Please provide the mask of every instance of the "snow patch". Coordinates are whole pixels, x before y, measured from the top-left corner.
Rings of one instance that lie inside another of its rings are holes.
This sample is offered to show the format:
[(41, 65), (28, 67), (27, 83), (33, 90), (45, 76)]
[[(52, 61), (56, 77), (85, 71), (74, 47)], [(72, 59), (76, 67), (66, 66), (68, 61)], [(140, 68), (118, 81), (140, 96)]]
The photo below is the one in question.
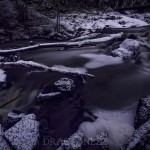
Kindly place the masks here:
[(93, 123), (89, 122), (85, 122), (81, 124), (79, 129), (82, 131), (87, 138), (92, 138), (96, 136), (99, 133), (103, 131), (106, 131), (108, 134), (108, 141), (109, 145), (112, 150), (120, 149), (120, 148), (133, 133), (134, 129), (134, 120), (136, 112), (137, 104), (133, 104), (132, 106), (125, 108), (122, 110), (115, 110), (117, 111), (110, 110), (106, 110), (98, 108), (95, 108), (91, 110), (94, 114), (94, 115), (98, 117), (98, 119), (94, 122)]
[(118, 121), (108, 120), (98, 118), (95, 122), (85, 122), (81, 124), (79, 128), (84, 134), (87, 138), (92, 138), (96, 137), (96, 135), (103, 131), (106, 131), (108, 134), (108, 143), (111, 149), (119, 150), (120, 148), (133, 133), (134, 129), (133, 126), (124, 123), (116, 122)]
[(84, 68), (76, 68), (66, 67), (62, 65), (55, 65), (51, 67), (51, 69), (60, 71), (67, 72), (76, 73), (83, 74), (87, 73), (87, 70)]
[(0, 82), (5, 82), (6, 80), (6, 75), (4, 70), (0, 69)]

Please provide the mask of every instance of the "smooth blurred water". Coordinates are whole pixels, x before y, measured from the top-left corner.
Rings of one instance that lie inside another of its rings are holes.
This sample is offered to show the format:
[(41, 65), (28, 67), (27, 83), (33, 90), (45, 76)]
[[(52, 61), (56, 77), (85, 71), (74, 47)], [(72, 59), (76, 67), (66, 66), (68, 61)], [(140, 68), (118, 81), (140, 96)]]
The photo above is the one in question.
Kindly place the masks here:
[[(105, 66), (97, 68), (87, 69), (88, 73), (95, 75), (94, 79), (89, 81), (85, 87), (83, 91), (83, 97), (85, 101), (86, 106), (89, 107), (95, 106), (100, 108), (112, 110), (117, 110), (131, 105), (138, 102), (139, 98), (144, 96), (150, 94), (150, 71), (149, 62), (146, 63), (149, 65), (138, 65), (130, 63), (126, 63), (114, 65)], [(84, 67), (90, 60), (79, 56), (82, 54), (90, 54), (88, 53), (96, 54), (100, 54), (102, 53), (98, 48), (94, 47), (89, 48), (71, 49), (64, 51), (59, 51), (55, 48), (48, 49), (42, 49), (37, 51), (25, 53), (21, 54), (21, 59), (26, 60), (32, 60), (49, 66), (58, 65), (63, 65), (69, 67)], [(36, 74), (38, 75), (33, 78), (32, 82), (24, 83), (26, 87), (22, 95), (18, 100), (6, 107), (6, 110), (14, 108), (20, 108), (24, 110), (30, 105), (30, 106), (34, 104), (34, 100), (40, 86), (37, 81), (41, 79), (40, 75)], [(19, 88), (12, 87), (11, 89), (4, 91), (0, 92), (1, 100), (0, 104), (7, 100), (11, 99), (11, 98), (16, 96), (19, 92)], [(18, 80), (19, 84), (25, 80), (20, 80)], [(20, 72), (16, 70), (16, 74), (19, 74)], [(50, 81), (43, 81), (48, 83)], [(19, 75), (20, 79), (21, 79), (21, 75)], [(13, 42), (14, 46), (15, 48), (15, 44)], [(19, 46), (23, 45), (21, 43)], [(12, 46), (10, 43), (10, 47)]]

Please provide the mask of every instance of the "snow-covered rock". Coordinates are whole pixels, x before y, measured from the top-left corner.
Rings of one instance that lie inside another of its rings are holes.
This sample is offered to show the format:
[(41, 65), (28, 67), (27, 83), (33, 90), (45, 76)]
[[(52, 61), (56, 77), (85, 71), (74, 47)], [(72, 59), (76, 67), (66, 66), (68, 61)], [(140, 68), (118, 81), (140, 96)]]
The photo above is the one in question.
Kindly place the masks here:
[(137, 57), (133, 55), (139, 54), (138, 53), (138, 49), (142, 44), (143, 43), (137, 40), (130, 39), (126, 39), (120, 44), (119, 48), (112, 51), (111, 54), (114, 56), (120, 57), (125, 59), (128, 58)]
[(4, 137), (4, 130), (1, 124), (0, 125), (0, 150), (11, 150), (9, 146)]
[(67, 139), (62, 141), (61, 144), (61, 146), (56, 150), (75, 150), (83, 148), (82, 147), (84, 135), (83, 134), (79, 129), (77, 132), (72, 135)]
[(16, 124), (18, 122), (22, 119), (22, 117), (26, 116), (24, 115), (26, 114), (22, 113), (19, 114), (12, 111), (13, 112), (9, 112), (7, 116), (7, 128), (9, 128)]
[(141, 42), (136, 40), (130, 39), (125, 39), (122, 43), (121, 45), (120, 43), (120, 48), (122, 48), (126, 49), (130, 51), (135, 50), (139, 48), (141, 44)]
[(141, 149), (145, 150), (149, 150), (149, 146), (150, 142), (149, 140), (147, 144), (145, 141), (142, 140), (148, 135), (149, 132), (150, 134), (150, 118), (149, 120), (139, 127), (127, 141), (121, 149), (122, 150), (143, 150)]
[(150, 119), (150, 96), (148, 96), (144, 98), (141, 98), (139, 101), (137, 110), (136, 115), (135, 121), (134, 125), (136, 129), (138, 128), (143, 124), (149, 119)]
[(132, 52), (127, 50), (128, 49), (123, 48), (120, 48), (116, 49), (112, 51), (112, 55), (117, 56), (123, 58), (131, 58), (132, 54)]
[(18, 123), (17, 123), (12, 127), (7, 130), (6, 130), (4, 134), (6, 138), (15, 149), (20, 150), (31, 150), (35, 147), (37, 146), (39, 135), (39, 123), (34, 119), (36, 118), (35, 115), (32, 114), (24, 116)]
[(54, 85), (57, 89), (58, 91), (63, 92), (72, 92), (75, 87), (74, 81), (72, 79), (66, 78), (61, 78), (61, 79), (54, 83)]

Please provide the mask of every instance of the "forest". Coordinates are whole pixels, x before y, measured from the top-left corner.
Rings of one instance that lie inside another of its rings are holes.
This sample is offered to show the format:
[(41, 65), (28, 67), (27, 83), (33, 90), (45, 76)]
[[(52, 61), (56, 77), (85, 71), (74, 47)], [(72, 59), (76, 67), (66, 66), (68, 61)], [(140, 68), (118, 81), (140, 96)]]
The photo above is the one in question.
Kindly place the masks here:
[(95, 150), (150, 150), (150, 0), (61, 0), (0, 0), (0, 150)]

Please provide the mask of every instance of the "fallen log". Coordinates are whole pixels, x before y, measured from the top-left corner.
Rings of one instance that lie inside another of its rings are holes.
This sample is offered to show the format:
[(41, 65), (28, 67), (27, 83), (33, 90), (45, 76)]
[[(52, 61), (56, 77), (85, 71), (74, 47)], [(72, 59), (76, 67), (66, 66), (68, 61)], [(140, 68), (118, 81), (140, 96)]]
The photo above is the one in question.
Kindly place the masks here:
[(19, 48), (7, 50), (0, 50), (0, 55), (10, 55), (17, 54), (17, 53), (30, 51), (37, 50), (43, 48), (59, 47), (59, 48), (63, 47), (65, 48), (80, 47), (87, 46), (91, 45), (90, 46), (107, 42), (122, 38), (124, 34), (121, 31), (120, 33), (114, 34), (112, 34), (106, 37), (93, 39), (89, 39), (76, 42), (67, 42), (51, 43), (38, 44), (36, 45), (30, 46)]
[(70, 40), (70, 42), (74, 42), (82, 40), (91, 39), (96, 38), (100, 35), (102, 34), (100, 33), (93, 33), (86, 35), (75, 38)]
[(131, 33), (129, 34), (134, 33), (139, 33), (146, 32), (150, 30), (150, 25), (146, 25), (146, 26), (137, 27), (123, 28), (103, 28), (105, 29), (101, 30), (101, 33), (110, 34), (115, 34), (121, 32), (125, 33), (126, 34)]
[[(70, 68), (64, 66), (63, 68), (61, 67), (62, 68), (54, 67), (49, 67), (45, 65), (41, 64), (31, 61), (26, 61), (20, 60), (16, 62), (0, 62), (0, 68), (6, 69), (10, 68), (14, 68), (12, 67), (16, 68), (17, 66), (21, 67), (20, 66), (28, 68), (32, 68), (30, 67), (37, 69), (38, 71), (42, 71), (43, 73), (46, 72), (57, 72), (62, 74), (66, 74), (66, 75), (68, 74), (81, 76), (87, 78), (93, 78), (94, 76), (90, 74), (86, 73), (80, 72), (74, 69), (70, 69)], [(32, 73), (35, 71), (30, 72)]]

